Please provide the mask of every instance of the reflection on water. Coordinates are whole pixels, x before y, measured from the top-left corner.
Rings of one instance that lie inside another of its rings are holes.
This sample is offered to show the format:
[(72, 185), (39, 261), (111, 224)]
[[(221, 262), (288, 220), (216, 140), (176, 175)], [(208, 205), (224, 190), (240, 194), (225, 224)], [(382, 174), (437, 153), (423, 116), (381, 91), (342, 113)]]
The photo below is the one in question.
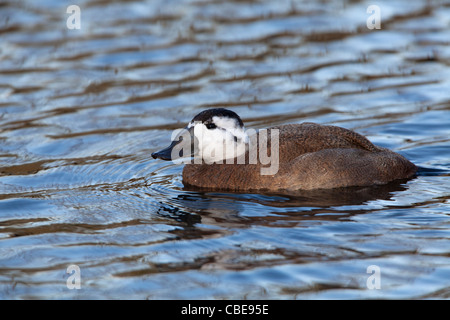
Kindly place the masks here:
[[(0, 298), (128, 298), (149, 299), (262, 298), (449, 298), (450, 283), (449, 177), (450, 173), (450, 97), (449, 2), (381, 2), (381, 30), (366, 29), (368, 2), (244, 1), (176, 1), (161, 1), (81, 1), (81, 30), (68, 30), (66, 25), (68, 1), (5, 1), (0, 6)], [(166, 145), (173, 130), (184, 126), (195, 114), (207, 107), (227, 107), (241, 115), (247, 127), (255, 128), (307, 121), (338, 125), (361, 132), (378, 145), (400, 152), (421, 168), (416, 178), (382, 186), (277, 194), (243, 194), (190, 190), (182, 187), (181, 166), (151, 159), (150, 154)], [(81, 290), (68, 290), (66, 268), (73, 263), (82, 269)], [(381, 267), (381, 290), (370, 290), (366, 284), (370, 264)]]

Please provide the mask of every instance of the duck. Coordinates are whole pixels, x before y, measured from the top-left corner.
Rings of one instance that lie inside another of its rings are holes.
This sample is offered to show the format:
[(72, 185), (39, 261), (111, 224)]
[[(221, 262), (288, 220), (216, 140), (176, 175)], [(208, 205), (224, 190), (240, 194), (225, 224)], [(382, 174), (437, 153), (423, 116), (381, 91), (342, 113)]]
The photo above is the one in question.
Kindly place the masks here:
[(223, 108), (210, 108), (199, 113), (183, 128), (174, 132), (169, 146), (152, 154), (153, 158), (185, 164), (182, 173), (182, 183), (187, 188), (238, 192), (261, 191), (286, 191), (328, 189), (351, 187), (363, 187), (386, 184), (395, 180), (412, 178), (416, 173), (417, 167), (403, 156), (386, 148), (375, 145), (362, 135), (352, 130), (332, 125), (326, 125), (308, 122), (275, 126), (265, 129), (245, 129), (242, 119), (234, 111)]

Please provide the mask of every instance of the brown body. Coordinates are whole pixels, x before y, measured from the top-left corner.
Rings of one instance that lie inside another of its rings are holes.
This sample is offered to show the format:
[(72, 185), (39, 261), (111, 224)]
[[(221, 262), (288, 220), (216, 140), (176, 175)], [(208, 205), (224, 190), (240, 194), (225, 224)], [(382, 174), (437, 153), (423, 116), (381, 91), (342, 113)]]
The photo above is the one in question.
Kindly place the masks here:
[(387, 183), (394, 180), (409, 178), (413, 176), (417, 170), (416, 166), (402, 156), (387, 149), (375, 146), (367, 139), (358, 133), (339, 127), (322, 125), (311, 123), (303, 123), (278, 126), (271, 129), (279, 129), (279, 168), (277, 173), (273, 175), (261, 175), (261, 164), (187, 164), (183, 171), (183, 182), (184, 186), (218, 190), (240, 191), (263, 190), (275, 191), (280, 190), (302, 190), (325, 189), (354, 186), (367, 186)]

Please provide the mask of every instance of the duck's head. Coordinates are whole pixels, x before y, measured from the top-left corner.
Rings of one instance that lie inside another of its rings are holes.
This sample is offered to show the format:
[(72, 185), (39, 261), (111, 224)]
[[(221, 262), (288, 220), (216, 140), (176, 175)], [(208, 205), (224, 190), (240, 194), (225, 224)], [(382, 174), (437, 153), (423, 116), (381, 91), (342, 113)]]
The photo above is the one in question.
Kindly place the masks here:
[(194, 117), (184, 129), (178, 130), (172, 137), (172, 142), (167, 148), (151, 154), (154, 159), (170, 160), (177, 160), (183, 158), (187, 158), (194, 157), (208, 163), (220, 163), (227, 159), (233, 159), (245, 153), (249, 139), (244, 129), (243, 123), (239, 116), (233, 111), (222, 108), (215, 108), (202, 111)]

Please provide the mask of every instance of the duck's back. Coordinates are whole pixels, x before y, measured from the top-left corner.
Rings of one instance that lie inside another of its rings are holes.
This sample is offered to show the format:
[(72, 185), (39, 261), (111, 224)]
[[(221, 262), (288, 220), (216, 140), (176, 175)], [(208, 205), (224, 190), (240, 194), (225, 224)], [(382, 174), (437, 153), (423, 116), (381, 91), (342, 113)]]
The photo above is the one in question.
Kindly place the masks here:
[(267, 132), (268, 144), (267, 150), (271, 150), (271, 130), (278, 129), (279, 137), (279, 165), (277, 173), (273, 175), (261, 175), (261, 164), (187, 164), (182, 172), (184, 185), (210, 189), (237, 190), (278, 190), (282, 189), (293, 190), (304, 190), (353, 186), (365, 186), (377, 184), (383, 184), (397, 179), (410, 178), (416, 171), (416, 167), (402, 156), (387, 149), (375, 146), (365, 137), (355, 132), (341, 127), (322, 125), (311, 123), (285, 125), (269, 128)]
[(303, 154), (315, 152), (326, 149), (334, 149), (338, 148), (347, 149), (359, 149), (374, 152), (380, 149), (374, 145), (365, 137), (353, 131), (341, 127), (326, 125), (321, 125), (307, 122), (300, 124), (291, 124), (279, 126), (268, 129), (269, 145), (270, 147), (270, 130), (275, 129), (279, 131), (279, 140), (280, 162), (290, 161)]

